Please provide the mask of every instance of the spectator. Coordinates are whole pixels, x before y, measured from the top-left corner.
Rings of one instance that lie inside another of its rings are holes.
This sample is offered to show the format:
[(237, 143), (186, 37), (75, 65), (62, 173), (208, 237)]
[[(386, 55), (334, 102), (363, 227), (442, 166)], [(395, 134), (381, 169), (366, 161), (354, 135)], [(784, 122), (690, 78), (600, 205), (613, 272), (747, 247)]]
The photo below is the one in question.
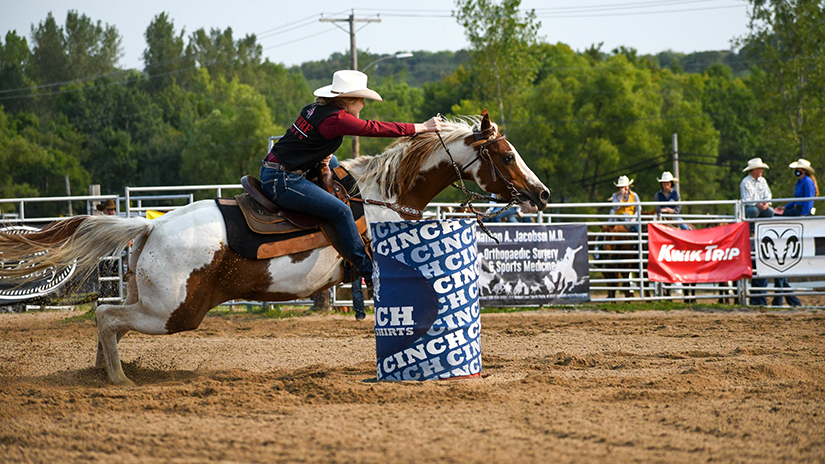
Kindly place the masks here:
[[(750, 171), (740, 184), (740, 189), (742, 200), (764, 200), (753, 204), (745, 205), (746, 218), (768, 218), (774, 216), (774, 209), (769, 206), (772, 198), (772, 193), (766, 181), (762, 176), (763, 171), (770, 167), (762, 162), (761, 158), (754, 158), (748, 161), (748, 165), (743, 171)], [(778, 289), (785, 288), (791, 288), (786, 278), (774, 278), (775, 293), (771, 306), (781, 306), (783, 302), (783, 297), (787, 299), (788, 304), (792, 306), (799, 306), (802, 302), (795, 296), (783, 296)], [(750, 305), (766, 306), (767, 302), (766, 296), (761, 296), (765, 290), (751, 291), (756, 296), (750, 298)], [(757, 278), (751, 280), (751, 286), (756, 287), (768, 287), (768, 278)], [(776, 213), (781, 215), (781, 207), (776, 209)]]
[[(794, 173), (798, 178), (795, 185), (794, 198), (807, 198), (819, 196), (818, 186), (814, 175), (814, 170), (811, 166), (810, 162), (804, 159), (800, 159), (790, 164), (789, 168), (794, 169)], [(776, 208), (776, 214), (784, 216), (808, 216), (813, 214), (813, 200), (807, 201), (794, 201), (783, 207)]]
[[(615, 204), (609, 213), (614, 217), (609, 219), (610, 223), (618, 220), (627, 221), (635, 221), (637, 205), (639, 198), (637, 194), (630, 189), (634, 181), (623, 175), (618, 178), (617, 182), (614, 183), (619, 190), (612, 195), (610, 201)], [(634, 232), (638, 232), (638, 224), (627, 225), (627, 229)]]
[[(678, 182), (678, 178), (673, 177), (672, 172), (664, 171), (660, 179), (657, 179), (661, 186), (661, 190), (656, 193), (654, 200), (657, 202), (680, 202), (680, 197), (678, 192), (673, 187), (674, 183)], [(681, 214), (681, 205), (675, 204), (672, 206), (657, 205), (655, 208), (657, 215), (666, 214)], [(689, 230), (689, 225), (680, 222), (679, 228), (683, 230)], [(672, 217), (671, 219), (679, 221), (683, 221), (682, 217)]]
[(490, 222), (501, 222), (516, 223), (520, 222), (520, 219), (522, 216), (521, 210), (519, 206), (514, 206), (502, 211), (497, 215), (490, 218)]
[[(487, 209), (486, 214), (499, 213), (486, 219), (484, 222), (501, 223), (505, 222), (512, 223), (518, 223), (522, 215), (520, 206), (515, 206), (505, 209), (500, 207), (498, 208), (492, 206)], [(490, 204), (499, 204), (494, 201), (496, 200), (491, 200)], [(492, 198), (496, 198), (496, 194), (492, 194)]]
[(759, 158), (753, 158), (748, 161), (748, 165), (742, 172), (750, 172), (740, 183), (740, 190), (741, 200), (746, 201), (751, 201), (762, 200), (758, 202), (745, 205), (745, 216), (750, 219), (757, 218), (768, 218), (774, 216), (774, 210), (771, 206), (772, 193), (765, 179), (762, 175), (764, 170), (770, 167)]
[(115, 202), (111, 199), (107, 199), (103, 204), (96, 205), (96, 209), (101, 212), (105, 215), (116, 215), (117, 211)]

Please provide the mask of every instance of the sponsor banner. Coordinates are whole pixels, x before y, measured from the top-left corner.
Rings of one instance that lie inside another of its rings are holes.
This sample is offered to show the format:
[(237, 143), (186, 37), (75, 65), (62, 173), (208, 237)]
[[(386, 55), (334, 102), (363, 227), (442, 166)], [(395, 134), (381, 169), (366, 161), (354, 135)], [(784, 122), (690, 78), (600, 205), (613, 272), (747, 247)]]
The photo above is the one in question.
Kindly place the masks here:
[(698, 230), (690, 230), (686, 231), (657, 224), (650, 224), (648, 230), (649, 247), (648, 266), (648, 275), (650, 280), (670, 283), (699, 283), (732, 281), (752, 277), (752, 263), (750, 255), (749, 228), (746, 222)]
[[(9, 304), (47, 295), (52, 294), (72, 278), (77, 267), (73, 263), (70, 267), (52, 268), (17, 279), (9, 279), (0, 277), (0, 304)], [(10, 226), (0, 229), (3, 233), (18, 234), (25, 234), (39, 231), (41, 229), (25, 226)], [(0, 266), (14, 267), (25, 266), (26, 262), (9, 262), (0, 260)], [(32, 255), (32, 261), (36, 261), (38, 255)]]
[(589, 271), (587, 247), (587, 230), (585, 224), (557, 225), (537, 225), (489, 225), (489, 229), (499, 244), (478, 228), (477, 235), (479, 260), (478, 273), (479, 296), (482, 306), (505, 306), (571, 304), (589, 301)]
[(756, 222), (754, 238), (754, 248), (756, 263), (755, 276), (761, 277), (820, 276), (825, 275), (825, 219), (816, 218), (808, 219), (783, 218), (779, 220), (764, 220)]
[(426, 380), (477, 375), (481, 370), (480, 325), (476, 264), (475, 220), (431, 221), (381, 222), (371, 224), (373, 238), (375, 327), (378, 380)]

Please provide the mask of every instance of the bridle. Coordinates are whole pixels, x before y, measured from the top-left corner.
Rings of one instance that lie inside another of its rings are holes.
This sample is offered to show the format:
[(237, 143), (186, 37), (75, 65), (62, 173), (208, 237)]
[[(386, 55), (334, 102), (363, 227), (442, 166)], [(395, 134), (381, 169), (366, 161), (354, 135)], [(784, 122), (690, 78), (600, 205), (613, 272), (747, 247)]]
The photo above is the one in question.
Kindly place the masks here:
[[(461, 189), (465, 196), (465, 201), (458, 206), (469, 209), (475, 216), (477, 223), (485, 233), (498, 243), (497, 239), (487, 229), (482, 220), (497, 215), (500, 211), (481, 212), (473, 206), (472, 202), (476, 200), (484, 200), (488, 202), (499, 202), (497, 198), (480, 194), (472, 191), (466, 187), (461, 173), (480, 160), (487, 163), (490, 167), (493, 182), (499, 177), (505, 183), (511, 194), (511, 198), (502, 211), (515, 206), (519, 201), (520, 194), (513, 183), (505, 177), (493, 161), (488, 147), (493, 144), (506, 139), (506, 136), (493, 134), (486, 138), (481, 130), (473, 130), (474, 141), (469, 145), (476, 150), (476, 156), (463, 167), (459, 167), (442, 138), (440, 132), (436, 133), (441, 144), (450, 159), (451, 164), (455, 171), (457, 180), (450, 184), (455, 188)], [(346, 196), (351, 200), (384, 207), (399, 213), (420, 219), (423, 217), (423, 211), (410, 206), (376, 200), (351, 197)]]
[[(467, 208), (475, 215), (477, 223), (484, 232), (498, 243), (497, 239), (492, 235), (483, 223), (483, 219), (495, 216), (499, 213), (514, 206), (518, 203), (520, 194), (512, 182), (506, 178), (495, 164), (487, 147), (502, 140), (506, 140), (506, 136), (493, 134), (485, 138), (482, 131), (474, 129), (473, 134), (475, 141), (469, 145), (476, 150), (476, 155), (472, 160), (462, 167), (458, 166), (449, 149), (444, 142), (439, 132), (436, 133), (442, 146), (449, 157), (456, 174), (458, 186), (455, 181), (450, 185), (461, 190), (465, 196), (465, 201), (460, 203), (460, 207)], [(475, 200), (486, 200), (491, 203), (497, 201), (496, 197), (482, 195), (467, 189), (461, 173), (480, 160), (489, 164), (492, 179), (494, 183), (498, 176), (506, 185), (510, 192), (511, 196), (507, 206), (498, 211), (483, 212), (476, 209), (471, 202)]]

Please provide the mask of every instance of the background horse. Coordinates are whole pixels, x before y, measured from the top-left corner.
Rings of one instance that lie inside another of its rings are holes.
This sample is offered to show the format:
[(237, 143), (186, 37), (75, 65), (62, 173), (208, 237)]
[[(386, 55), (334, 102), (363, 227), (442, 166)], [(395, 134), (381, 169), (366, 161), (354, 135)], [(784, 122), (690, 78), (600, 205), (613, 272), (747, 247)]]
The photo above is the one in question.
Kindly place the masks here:
[[(619, 223), (602, 226), (600, 230), (602, 234), (598, 245), (599, 249), (598, 260), (629, 260), (637, 257), (637, 254), (627, 252), (638, 252), (638, 245), (634, 243), (620, 243), (632, 241), (636, 238), (626, 234), (631, 233), (636, 234), (628, 229), (626, 225)], [(602, 263), (601, 266), (610, 270), (602, 270), (602, 276), (606, 279), (628, 279), (631, 273), (639, 273), (639, 264), (632, 262), (620, 262), (618, 263)], [(627, 298), (631, 297), (630, 285), (626, 286), (624, 282), (609, 282), (608, 287), (625, 288), (624, 293)], [(607, 298), (616, 299), (616, 289), (610, 288), (607, 293)]]
[[(342, 257), (330, 246), (296, 254), (263, 260), (244, 259), (228, 248), (225, 222), (214, 200), (204, 200), (182, 207), (154, 220), (108, 216), (82, 216), (54, 223), (39, 232), (21, 236), (0, 234), (0, 255), (7, 261), (27, 261), (27, 269), (0, 268), (3, 277), (20, 278), (39, 269), (76, 263), (80, 269), (90, 269), (97, 265), (99, 257), (119, 253), (130, 241), (134, 240), (127, 285), (127, 299), (123, 305), (102, 305), (95, 310), (98, 332), (97, 368), (106, 368), (110, 381), (119, 384), (133, 384), (123, 373), (117, 344), (130, 329), (147, 334), (167, 334), (196, 329), (210, 309), (228, 300), (287, 301), (311, 296), (344, 280)], [(484, 190), (509, 200), (516, 194), (524, 209), (533, 212), (546, 206), (550, 192), (524, 162), (513, 145), (500, 134), (485, 112), (481, 116), (443, 122), (441, 134), (428, 133), (398, 140), (381, 155), (342, 161), (343, 165), (358, 182), (362, 198), (406, 205), (423, 210), (434, 197), (456, 179), (458, 171), (463, 179), (474, 181)], [(366, 204), (365, 211), (367, 222), (395, 221), (411, 218), (381, 206)], [(45, 251), (34, 262), (30, 257)]]

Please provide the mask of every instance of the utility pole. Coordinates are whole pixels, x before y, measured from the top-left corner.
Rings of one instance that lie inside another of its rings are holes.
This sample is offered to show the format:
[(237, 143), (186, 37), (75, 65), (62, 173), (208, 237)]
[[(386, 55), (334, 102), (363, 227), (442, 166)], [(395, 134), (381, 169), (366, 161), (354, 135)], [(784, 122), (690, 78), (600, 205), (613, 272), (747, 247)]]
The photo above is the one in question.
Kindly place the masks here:
[[(349, 22), (350, 48), (350, 53), (351, 57), (350, 69), (354, 70), (358, 70), (357, 58), (356, 35), (355, 22), (362, 22), (366, 23), (377, 22), (381, 22), (381, 18), (356, 19), (354, 9), (353, 9), (347, 19), (325, 18), (321, 18), (320, 22), (329, 22), (333, 23), (344, 22)], [(352, 141), (352, 152), (354, 158), (359, 156), (360, 146), (359, 139), (357, 136), (353, 136)]]
[[(679, 178), (679, 169), (678, 146), (677, 135), (675, 132), (672, 136), (673, 168), (673, 173), (674, 177)], [(679, 182), (675, 182), (674, 187), (677, 193), (681, 199), (681, 195), (679, 187), (681, 183), (681, 178)]]

